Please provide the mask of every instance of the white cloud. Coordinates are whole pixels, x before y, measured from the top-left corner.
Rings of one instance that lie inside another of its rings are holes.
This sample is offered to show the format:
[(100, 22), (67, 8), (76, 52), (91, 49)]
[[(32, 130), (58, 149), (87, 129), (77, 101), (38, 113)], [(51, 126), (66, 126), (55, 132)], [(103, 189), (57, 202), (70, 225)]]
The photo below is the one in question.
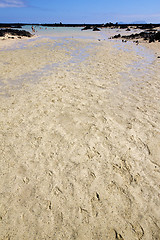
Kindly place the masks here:
[(24, 0), (0, 0), (0, 8), (16, 7), (25, 7), (25, 5)]

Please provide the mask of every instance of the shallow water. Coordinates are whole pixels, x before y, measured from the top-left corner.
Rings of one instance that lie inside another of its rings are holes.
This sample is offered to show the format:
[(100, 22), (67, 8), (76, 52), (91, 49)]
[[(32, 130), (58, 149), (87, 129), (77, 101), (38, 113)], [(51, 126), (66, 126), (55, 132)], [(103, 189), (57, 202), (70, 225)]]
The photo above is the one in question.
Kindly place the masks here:
[[(148, 81), (150, 74), (152, 74), (150, 67), (154, 61), (155, 60), (155, 56), (152, 51), (144, 47), (131, 42), (122, 43), (119, 39), (119, 43), (114, 46), (116, 49), (125, 51), (126, 52), (129, 54), (133, 52), (137, 55), (138, 59), (139, 60), (134, 61), (130, 64), (128, 64), (128, 67), (129, 71), (127, 72), (122, 72), (120, 73), (122, 81), (121, 82), (121, 90), (125, 92), (125, 91), (130, 89), (135, 83), (132, 78), (136, 78), (139, 85), (140, 86), (145, 81), (143, 80)], [(115, 40), (116, 42), (117, 44), (117, 40)]]
[(100, 32), (93, 32), (92, 30), (82, 31), (80, 30), (83, 28), (79, 27), (50, 27), (34, 26), (35, 30), (35, 34), (34, 32), (32, 32), (31, 26), (27, 25), (22, 27), (23, 30), (29, 31), (33, 34), (39, 37), (49, 37), (52, 39), (72, 38), (87, 39), (96, 39), (100, 37)]
[[(92, 30), (86, 31), (81, 31), (81, 28), (77, 27), (72, 27), (64, 28), (58, 27), (54, 28), (48, 27), (47, 29), (38, 27), (36, 25), (36, 34), (39, 36), (36, 38), (31, 38), (27, 40), (20, 42), (7, 50), (10, 51), (17, 49), (30, 49), (42, 46), (46, 46), (50, 48), (54, 48), (59, 46), (66, 51), (68, 51), (71, 56), (71, 59), (66, 61), (66, 60), (51, 64), (49, 63), (36, 71), (30, 73), (26, 73), (18, 77), (15, 81), (7, 80), (5, 85), (2, 78), (0, 81), (1, 88), (0, 92), (2, 92), (8, 83), (11, 87), (16, 86), (16, 88), (24, 83), (31, 82), (37, 83), (41, 77), (45, 76), (49, 76), (54, 69), (58, 67), (65, 67), (68, 65), (73, 64), (75, 70), (79, 63), (83, 61), (89, 56), (87, 52), (90, 48), (94, 47), (94, 43), (90, 43), (84, 47), (78, 45), (74, 48), (71, 47), (75, 42), (74, 38), (79, 39), (94, 39), (97, 46), (99, 40), (103, 40), (111, 42), (116, 43), (114, 46), (118, 51), (133, 52), (138, 56), (138, 61), (134, 61), (127, 67), (131, 70), (128, 72), (121, 72), (122, 84), (122, 88), (125, 90), (130, 88), (134, 84), (132, 78), (136, 76), (139, 82), (145, 76), (146, 80), (150, 70), (149, 67), (151, 65), (155, 58), (151, 51), (139, 45), (137, 45), (131, 42), (123, 43), (119, 40), (112, 40), (108, 39), (110, 36), (115, 34), (119, 30), (111, 29), (103, 29), (99, 32), (93, 32)], [(24, 26), (23, 29), (30, 30), (32, 26)], [(43, 39), (47, 39), (46, 38), (50, 41), (44, 42), (43, 43)], [(34, 43), (29, 45), (28, 43)]]
[[(45, 42), (41, 41), (36, 42), (37, 39), (30, 39), (26, 42), (35, 41), (35, 44), (31, 45), (32, 46), (27, 45), (27, 43), (18, 44), (14, 50), (14, 46), (7, 51), (13, 51), (19, 49), (25, 49), (25, 50), (29, 49), (31, 50), (37, 48), (37, 51), (41, 51), (40, 47), (45, 45), (46, 49), (53, 49), (57, 47), (59, 47), (67, 53), (68, 52), (71, 57), (69, 60), (65, 58), (62, 60), (58, 62), (45, 64), (40, 68), (34, 71), (27, 73), (21, 75), (17, 77), (14, 80), (9, 78), (4, 80), (0, 78), (0, 94), (8, 96), (7, 92), (9, 87), (13, 88), (11, 90), (21, 88), (23, 84), (34, 83), (35, 83), (39, 82), (41, 78), (48, 76), (57, 68), (62, 68), (66, 67), (70, 65), (74, 66), (74, 71), (77, 68), (79, 63), (84, 61), (89, 55), (87, 51), (93, 47), (94, 47), (94, 43), (90, 42), (90, 44), (83, 44), (83, 47), (78, 44), (75, 40), (63, 38), (60, 40), (56, 41), (49, 37), (49, 41)], [(41, 57), (43, 57), (44, 49), (43, 49), (41, 53)], [(42, 37), (38, 38), (38, 39), (42, 40), (44, 38)]]

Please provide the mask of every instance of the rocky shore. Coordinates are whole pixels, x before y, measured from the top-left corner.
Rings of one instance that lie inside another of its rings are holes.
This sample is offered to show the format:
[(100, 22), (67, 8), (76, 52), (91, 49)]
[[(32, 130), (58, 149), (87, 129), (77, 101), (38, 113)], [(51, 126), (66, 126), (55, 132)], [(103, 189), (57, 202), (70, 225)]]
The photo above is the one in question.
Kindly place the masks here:
[(5, 29), (0, 29), (0, 37), (5, 37), (7, 35), (12, 35), (8, 38), (11, 38), (11, 36), (14, 38), (15, 37), (20, 37), (18, 38), (25, 37), (32, 37), (33, 35), (29, 32), (24, 30), (20, 30), (8, 28), (3, 28)]
[(111, 37), (111, 39), (119, 38), (131, 40), (136, 39), (142, 39), (149, 42), (149, 43), (157, 41), (160, 42), (160, 31), (154, 30), (156, 31), (146, 31), (142, 32), (129, 35), (123, 35), (123, 36), (120, 34), (114, 35), (116, 36)]

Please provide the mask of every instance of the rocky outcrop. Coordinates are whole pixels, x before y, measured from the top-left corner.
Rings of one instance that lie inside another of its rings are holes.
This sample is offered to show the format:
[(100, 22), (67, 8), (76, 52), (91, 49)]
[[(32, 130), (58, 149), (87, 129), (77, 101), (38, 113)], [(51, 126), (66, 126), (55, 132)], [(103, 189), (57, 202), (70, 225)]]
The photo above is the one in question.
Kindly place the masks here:
[(121, 36), (120, 34), (116, 35), (112, 37), (110, 38), (112, 39), (117, 38), (130, 39), (128, 40), (138, 39), (142, 39), (148, 41), (149, 41), (149, 43), (153, 42), (158, 41), (160, 42), (160, 31), (144, 31), (146, 32), (142, 32), (134, 34)]
[(30, 32), (23, 30), (9, 29), (1, 29), (0, 32), (0, 37), (3, 37), (7, 34), (14, 36), (23, 37), (23, 36), (26, 37), (32, 37), (33, 36)]
[(94, 26), (93, 31), (100, 31), (100, 29), (96, 27), (95, 28)]
[(85, 30), (89, 30), (93, 28), (90, 26), (85, 26), (85, 27), (81, 29), (81, 31)]
[(141, 39), (149, 41), (149, 43), (153, 42), (158, 41), (160, 42), (160, 33), (159, 31), (155, 32), (150, 32), (150, 31), (148, 32), (144, 32), (128, 35), (130, 36), (122, 36), (122, 38), (129, 39)]

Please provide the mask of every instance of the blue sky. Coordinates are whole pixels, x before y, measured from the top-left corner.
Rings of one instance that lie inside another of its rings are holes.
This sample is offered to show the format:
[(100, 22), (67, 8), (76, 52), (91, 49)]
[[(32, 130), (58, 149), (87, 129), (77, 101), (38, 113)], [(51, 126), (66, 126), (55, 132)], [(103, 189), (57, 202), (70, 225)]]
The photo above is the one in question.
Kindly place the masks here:
[(160, 23), (160, 0), (95, 0), (33, 0), (0, 0), (0, 21), (5, 23), (9, 22), (40, 23), (53, 23), (57, 22), (68, 23), (96, 23), (117, 22), (126, 22), (143, 21), (155, 23)]

